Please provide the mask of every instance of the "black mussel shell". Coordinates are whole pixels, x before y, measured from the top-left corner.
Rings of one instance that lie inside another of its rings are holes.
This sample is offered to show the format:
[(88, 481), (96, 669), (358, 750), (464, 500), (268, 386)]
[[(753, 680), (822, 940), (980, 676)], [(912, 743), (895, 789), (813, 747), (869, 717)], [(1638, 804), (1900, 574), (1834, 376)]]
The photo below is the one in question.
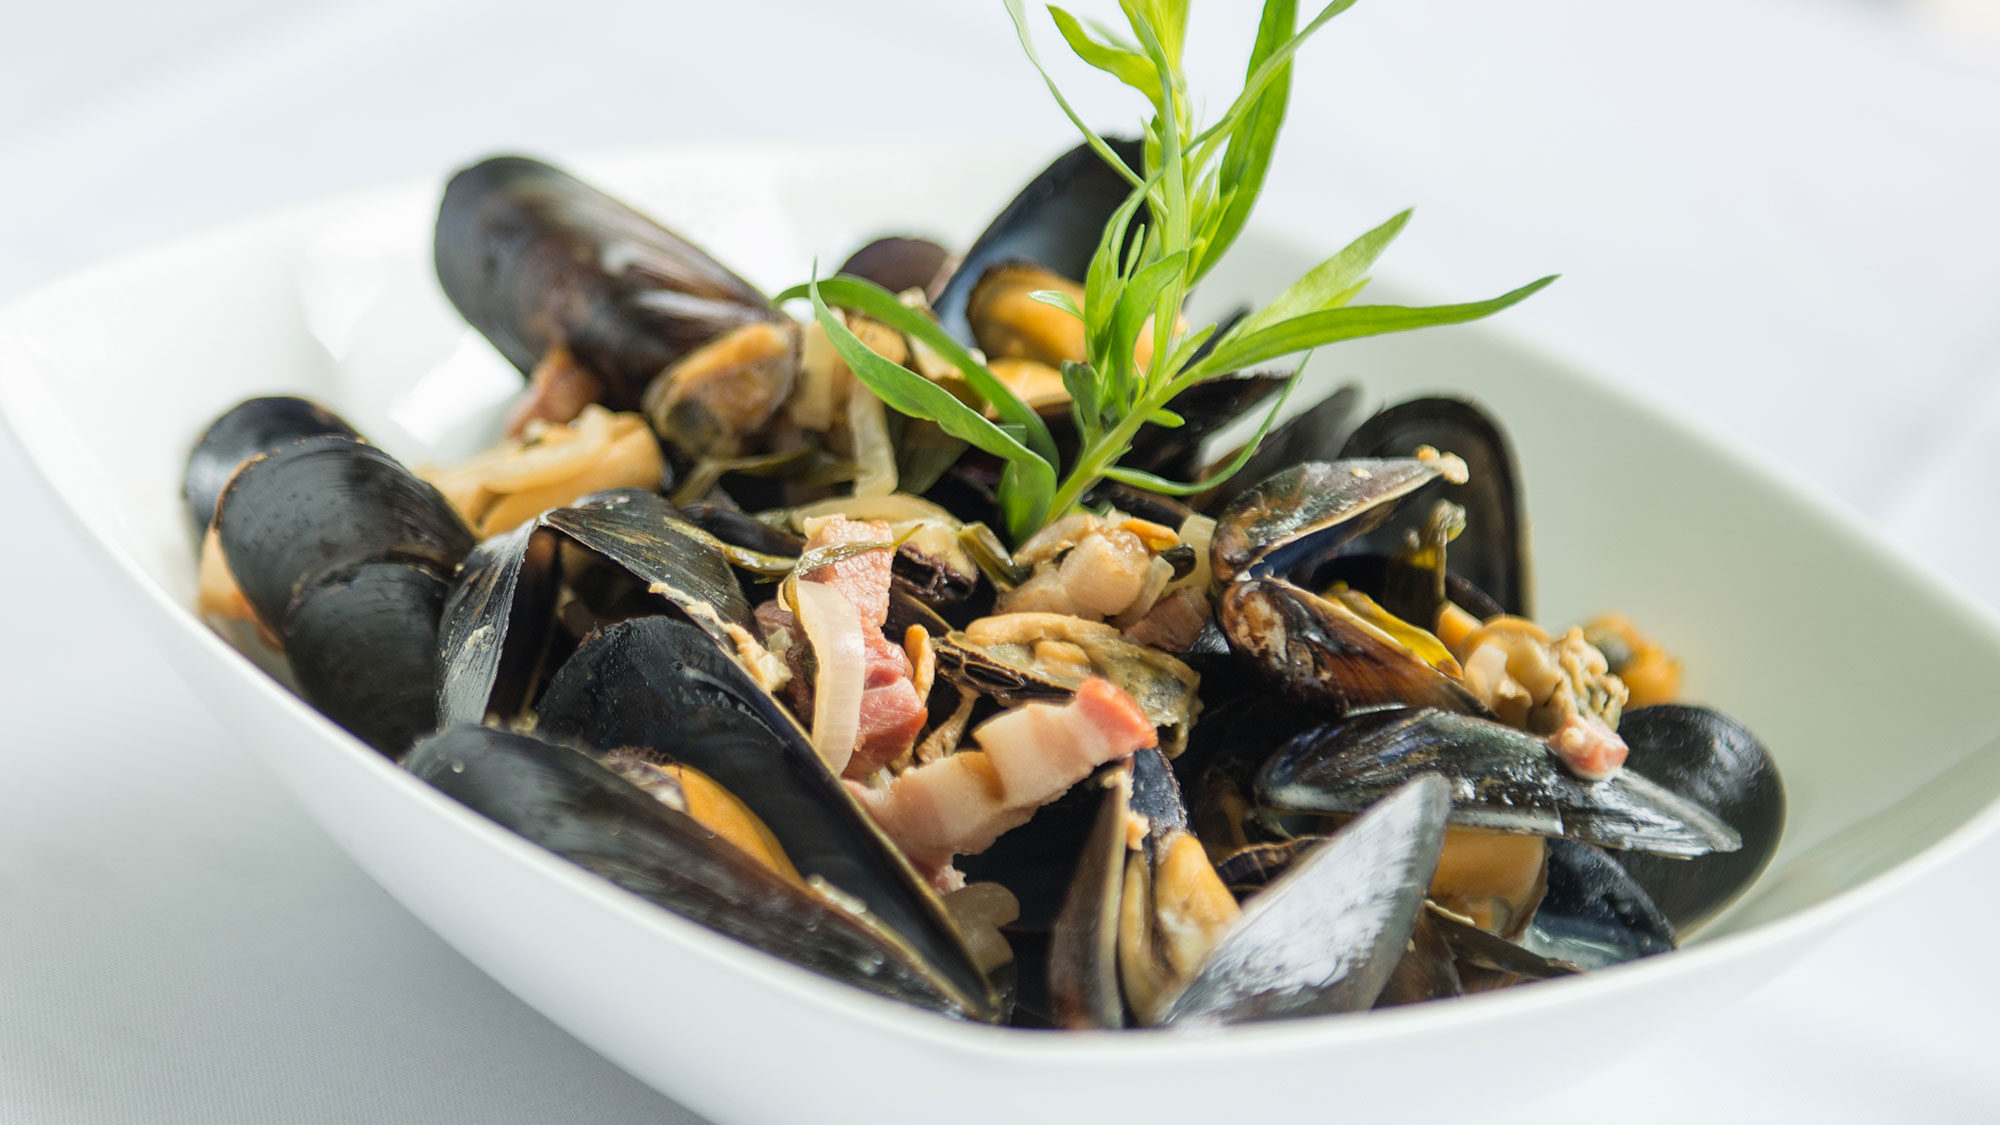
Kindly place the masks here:
[(1071, 793), (1082, 793), (1097, 811), (1093, 826), (1075, 860), (1073, 873), (1049, 939), (1047, 956), (1051, 1022), (1054, 1026), (1072, 1029), (1124, 1027), (1125, 1008), (1117, 966), (1119, 907), (1126, 862), (1126, 827), (1132, 791), (1132, 768), (1128, 761), (1114, 764), (1099, 774), (1100, 783), (1075, 786)]
[[(1678, 944), (1676, 929), (1618, 860), (1600, 848), (1568, 840), (1550, 841), (1546, 893), (1521, 944), (1543, 955), (1587, 968), (1599, 968), (1673, 950)], [(1662, 861), (1684, 869), (1696, 861)]]
[(1236, 652), (1258, 670), (1264, 682), (1296, 702), (1333, 715), (1380, 705), (1429, 707), (1475, 715), (1486, 715), (1486, 708), (1454, 677), (1443, 673), (1353, 614), (1345, 605), (1318, 596), (1279, 578), (1253, 578), (1229, 583), (1222, 596), (1216, 617)]
[(1218, 579), (1227, 582), (1242, 574), (1294, 576), (1309, 573), (1339, 552), (1343, 545), (1384, 522), (1402, 500), (1436, 480), (1453, 467), (1447, 457), (1301, 463), (1264, 480), (1234, 501), (1219, 517), (1211, 545), (1211, 564)]
[(1441, 930), (1438, 913), (1427, 908), (1419, 913), (1409, 945), (1397, 963), (1375, 1004), (1377, 1008), (1397, 1006), (1430, 1000), (1453, 998), (1464, 994), (1465, 989), (1457, 968), (1455, 952)]
[(348, 437), (325, 435), (299, 440), (245, 464), (224, 487), (215, 522), (225, 557), (246, 599), (265, 625), (282, 636), (285, 614), (294, 599), (328, 573), (371, 561), (402, 560), (424, 565), (445, 576), (473, 546), (472, 534), (442, 495), (375, 446)]
[(1618, 728), (1631, 750), (1630, 761), (1666, 789), (1717, 814), (1740, 833), (1745, 845), (1738, 851), (1680, 862), (1641, 855), (1621, 855), (1617, 857), (1677, 929), (1690, 931), (1720, 912), (1757, 878), (1776, 851), (1785, 827), (1786, 798), (1776, 764), (1760, 741), (1731, 717), (1706, 707), (1666, 704), (1626, 711)]
[[(1190, 386), (1168, 402), (1167, 409), (1182, 417), (1182, 424), (1171, 428), (1150, 423), (1141, 426), (1134, 436), (1129, 452), (1119, 461), (1123, 466), (1176, 479), (1193, 479), (1200, 469), (1200, 450), (1211, 436), (1231, 425), (1281, 390), (1290, 375), (1279, 373), (1241, 372), (1216, 376)], [(1074, 428), (1067, 415), (1051, 427)], [(1059, 446), (1064, 445), (1062, 434), (1057, 434)]]
[(1462, 965), (1488, 972), (1539, 980), (1574, 975), (1581, 969), (1575, 964), (1548, 956), (1478, 927), (1470, 921), (1429, 903), (1426, 910), (1455, 957)]
[[(1196, 505), (1203, 512), (1220, 513), (1245, 492), (1284, 469), (1304, 462), (1340, 460), (1344, 444), (1354, 425), (1353, 418), (1359, 399), (1358, 387), (1347, 384), (1317, 404), (1273, 428), (1239, 471), (1201, 496)], [(1235, 455), (1233, 450), (1204, 470), (1203, 477), (1214, 477)]]
[(1283, 877), (1253, 899), (1169, 1005), (1161, 1022), (1167, 1026), (1194, 1027), (1359, 1010), (1372, 1006), (1386, 986), (1410, 940), (1441, 851), (1451, 798), (1444, 779), (1421, 775), (1389, 795), (1291, 867)]
[(909, 944), (967, 1010), (987, 1019), (997, 1014), (998, 1001), (937, 900), (820, 759), (794, 719), (703, 631), (667, 617), (641, 617), (609, 626), (590, 636), (555, 674), (539, 702), (539, 732), (602, 752), (629, 747), (697, 768), (731, 792), (763, 820), (802, 875), (820, 877), (865, 904), (868, 911)]
[[(1064, 154), (1037, 176), (1009, 203), (970, 247), (931, 303), (944, 330), (967, 347), (976, 345), (966, 313), (971, 292), (988, 269), (1003, 264), (1030, 262), (1077, 281), (1083, 279), (1105, 227), (1132, 191), (1132, 185), (1088, 145), (1080, 145)], [(1143, 144), (1136, 140), (1108, 139), (1109, 146), (1129, 167), (1138, 168), (1143, 158)]]
[(1114, 1028), (1123, 1026), (1125, 1010), (1118, 959), (1119, 929), (1129, 846), (1127, 826), (1134, 815), (1144, 820), (1147, 830), (1141, 847), (1148, 867), (1157, 862), (1164, 842), (1172, 832), (1187, 830), (1187, 816), (1172, 768), (1157, 748), (1145, 748), (1099, 772), (1096, 784), (1078, 785), (1097, 812), (1090, 834), (1071, 866), (1075, 869), (1050, 937), (1048, 970), (1053, 1024), (1070, 1028)]
[(396, 561), (363, 563), (332, 572), (301, 593), (285, 619), (281, 637), (303, 697), (325, 715), (385, 755), (397, 758), (421, 737), (437, 728), (434, 657), (439, 619), (449, 585), (431, 567)]
[(480, 544), (464, 559), (443, 609), (435, 654), (437, 693), (435, 708), (441, 726), (509, 718), (521, 712), (531, 701), (539, 667), (556, 622), (555, 607), (560, 586), (561, 556), (557, 536), (532, 520)]
[(750, 608), (726, 556), (712, 537), (680, 519), (680, 512), (659, 495), (636, 490), (614, 490), (585, 497), (569, 508), (553, 509), (509, 533), (492, 538), (466, 558), (445, 608), (438, 649), (438, 715), (443, 725), (510, 717), (530, 702), (552, 628), (561, 572), (558, 539), (566, 539), (615, 565), (665, 602), (656, 608), (671, 608), (705, 631), (719, 645), (734, 647), (733, 628), (757, 636)]
[(1278, 809), (1326, 814), (1357, 813), (1419, 773), (1439, 773), (1450, 783), (1453, 824), (1495, 831), (1568, 838), (1610, 847), (1686, 857), (1733, 850), (1742, 844), (1736, 832), (1713, 813), (1658, 786), (1628, 767), (1607, 781), (1583, 782), (1566, 772), (1542, 739), (1488, 720), (1431, 709), (1390, 709), (1363, 713), (1302, 733), (1262, 766), (1256, 781), (1258, 803)]
[(436, 270), (445, 293), (462, 315), (524, 373), (533, 370), (553, 344), (564, 344), (577, 361), (607, 382), (606, 403), (616, 409), (637, 409), (646, 386), (662, 370), (696, 348), (739, 326), (781, 317), (755, 288), (702, 251), (628, 206), (552, 166), (516, 155), (485, 160), (457, 173), (449, 182), (438, 214), (434, 250)]
[[(1423, 496), (1445, 499), (1466, 509), (1466, 525), (1447, 553), (1448, 568), (1497, 600), (1506, 613), (1532, 617), (1532, 589), (1526, 521), (1520, 502), (1519, 471), (1510, 445), (1498, 424), (1475, 403), (1455, 398), (1420, 398), (1389, 407), (1363, 422), (1344, 445), (1342, 457), (1408, 457), (1425, 445), (1456, 455), (1466, 462), (1469, 476), (1464, 484), (1439, 482), (1428, 487)], [(1401, 508), (1393, 517), (1363, 537), (1357, 548), (1391, 554), (1402, 547), (1405, 533), (1418, 527), (1427, 516), (1429, 505), (1421, 499)]]
[(927, 239), (896, 236), (877, 238), (856, 251), (838, 268), (840, 274), (864, 278), (893, 293), (900, 293), (913, 288), (927, 291), (934, 281), (938, 281), (950, 262), (950, 253), (942, 245)]
[(332, 412), (308, 400), (286, 396), (250, 398), (224, 413), (206, 430), (189, 457), (182, 493), (198, 535), (211, 524), (223, 487), (243, 462), (301, 438), (328, 433), (358, 439), (358, 433)]
[(403, 762), (409, 771), (480, 814), (630, 892), (697, 923), (836, 980), (949, 1014), (978, 1017), (980, 1013), (938, 982), (916, 950), (844, 906), (778, 876), (689, 817), (665, 804), (573, 749), (488, 727), (451, 728), (420, 743)]

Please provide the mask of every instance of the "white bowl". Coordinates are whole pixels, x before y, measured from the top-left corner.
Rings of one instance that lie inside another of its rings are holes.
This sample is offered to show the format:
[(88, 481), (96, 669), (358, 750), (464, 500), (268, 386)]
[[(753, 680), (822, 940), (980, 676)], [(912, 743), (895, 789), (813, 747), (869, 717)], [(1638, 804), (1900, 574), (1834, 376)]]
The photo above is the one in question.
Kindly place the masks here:
[[(0, 407), (31, 458), (104, 557), (131, 609), (194, 687), (370, 874), (443, 937), (525, 1001), (646, 1082), (717, 1121), (882, 1121), (942, 1113), (958, 1121), (1060, 1120), (1163, 1113), (1193, 1120), (1336, 1105), (1345, 1113), (1398, 1113), (1442, 1074), (1492, 1074), (1496, 1043), (1561, 1043), (1559, 1065), (1544, 1050), (1499, 1051), (1517, 1091), (1544, 1090), (1685, 1017), (1713, 1013), (1835, 923), (1992, 828), (1999, 785), (2000, 625), (1780, 473), (1718, 445), (1601, 381), (1477, 326), (1343, 345), (1321, 354), (1299, 405), (1352, 376), (1378, 401), (1434, 389), (1475, 395), (1497, 410), (1518, 442), (1535, 529), (1540, 610), (1552, 622), (1621, 607), (1687, 659), (1687, 694), (1738, 715), (1772, 747), (1791, 795), (1788, 834), (1767, 875), (1685, 950), (1587, 977), (1392, 1011), (1194, 1034), (1051, 1034), (960, 1025), (826, 981), (664, 913), (503, 831), (407, 775), (327, 721), (209, 631), (193, 614), (194, 544), (177, 492), (186, 450), (211, 417), (247, 395), (292, 391), (324, 401), (406, 460), (461, 453), (478, 441), (517, 378), (450, 312), (428, 268), (435, 185), (313, 207), (145, 252), (46, 289), (0, 312)], [(759, 284), (775, 290), (878, 233), (920, 225), (962, 246), (1047, 153), (936, 157), (846, 151), (694, 154), (589, 167), (591, 178), (688, 234)], [(1351, 231), (1292, 238), (1254, 229), (1204, 289), (1214, 303), (1269, 294)]]

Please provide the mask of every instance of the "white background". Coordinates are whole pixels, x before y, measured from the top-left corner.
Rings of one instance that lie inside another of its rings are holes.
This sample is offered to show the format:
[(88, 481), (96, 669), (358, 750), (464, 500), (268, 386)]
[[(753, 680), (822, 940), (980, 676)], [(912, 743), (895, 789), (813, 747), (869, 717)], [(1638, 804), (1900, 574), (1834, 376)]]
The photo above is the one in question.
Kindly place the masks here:
[[(1990, 603), (2000, 603), (2000, 132), (2000, 14), (1991, 0), (1686, 0), (1670, 5), (1574, 0), (1364, 0), (1307, 48), (1264, 217), (1332, 247), (1407, 204), (1419, 212), (1387, 266), (1445, 295), (1484, 295), (1550, 271), (1565, 279), (1505, 317), (1511, 329), (1593, 366), (1805, 477)], [(0, 552), (0, 701), (0, 1102), (0, 1121), (693, 1121), (693, 1117), (596, 1057), (469, 967), (357, 872), (91, 592), (97, 578), (7, 439), (0, 436), (6, 550)], [(684, 144), (897, 136), (1071, 143), (1072, 137), (1014, 43), (998, 0), (485, 3), (457, 0), (0, 3), (0, 300), (124, 250), (314, 196), (428, 177), (497, 149), (563, 156)], [(1996, 840), (1913, 885), (1701, 1028), (1577, 1028), (1649, 1040), (1629, 1061), (1540, 1102), (1512, 1092), (1508, 1067), (1562, 1067), (1562, 1044), (1497, 1044), (1493, 1069), (1411, 1094), (1418, 1111), (1514, 1121), (2000, 1121), (2000, 1076), (1991, 1068)], [(1196, 10), (1189, 65), (1217, 111), (1239, 77), (1254, 6), (1209, 0)], [(1088, 117), (1116, 127), (1138, 112), (1121, 90), (1065, 69)]]

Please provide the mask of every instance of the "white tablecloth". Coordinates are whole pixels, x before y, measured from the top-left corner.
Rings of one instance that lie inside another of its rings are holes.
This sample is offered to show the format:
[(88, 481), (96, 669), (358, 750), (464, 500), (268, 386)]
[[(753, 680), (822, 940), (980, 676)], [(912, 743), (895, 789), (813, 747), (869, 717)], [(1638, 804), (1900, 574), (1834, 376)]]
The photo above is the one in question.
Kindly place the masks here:
[[(2000, 453), (2000, 23), (1993, 0), (1941, 0), (1906, 8), (1842, 0), (1691, 0), (1667, 7), (1570, 0), (1370, 0), (1338, 19), (1306, 53), (1265, 216), (1333, 242), (1411, 203), (1419, 216), (1388, 259), (1392, 272), (1453, 294), (1484, 293), (1556, 269), (1564, 281), (1506, 316), (1514, 326), (1807, 476), (1989, 602), (2000, 602)], [(91, 592), (96, 577), (7, 439), (0, 439), (0, 483), (10, 527), (0, 566), (7, 632), (0, 659), (9, 723), (0, 754), (0, 1121), (686, 1121), (693, 1118), (562, 1034), (446, 948), (361, 875)], [(703, 142), (921, 134), (1069, 143), (1067, 128), (1017, 50), (998, 2), (473, 3), (468, 0), (188, 0), (172, 5), (86, 0), (0, 8), (0, 299), (124, 250), (304, 198), (441, 173), (489, 150), (566, 154)], [(2000, 911), (1988, 893), (2000, 846), (1994, 840), (1898, 894), (1753, 995), (1551, 1100), (1517, 1100), (1499, 1073), (1482, 1077), (1478, 1113), (1493, 1123), (1608, 1115), (1625, 1124), (1713, 1121), (2000, 1120), (1988, 1014), (2000, 995), (1985, 963)], [(1191, 64), (1218, 111), (1247, 41), (1251, 5), (1209, 2), (1197, 11)], [(1067, 70), (1093, 120), (1124, 123), (1137, 109), (1120, 91)], [(1503, 1052), (1527, 1065), (1555, 1065), (1556, 1044)], [(1418, 1112), (1466, 1112), (1413, 1090)]]

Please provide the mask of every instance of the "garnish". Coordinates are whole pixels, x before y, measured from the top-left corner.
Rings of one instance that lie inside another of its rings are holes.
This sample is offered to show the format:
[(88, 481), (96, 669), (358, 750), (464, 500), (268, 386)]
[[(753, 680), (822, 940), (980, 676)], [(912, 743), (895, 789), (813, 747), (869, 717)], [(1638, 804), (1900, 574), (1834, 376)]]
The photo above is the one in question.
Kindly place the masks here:
[[(1396, 215), (1303, 275), (1266, 307), (1229, 326), (1182, 327), (1182, 301), (1240, 235), (1264, 181), (1289, 99), (1292, 57), (1304, 40), (1354, 1), (1334, 0), (1296, 31), (1296, 0), (1266, 0), (1242, 89), (1216, 123), (1198, 127), (1180, 64), (1189, 0), (1119, 0), (1133, 38), (1049, 6), (1059, 32), (1080, 59), (1143, 95), (1151, 105), (1141, 169), (1133, 169), (1075, 112), (1036, 55), (1021, 0), (1004, 0), (1026, 51), (1062, 109), (1098, 154), (1134, 186), (1105, 230), (1084, 279), (1084, 302), (1050, 290), (1033, 295), (1084, 324), (1087, 360), (1063, 364), (1062, 377), (1081, 444), (1065, 472), (1045, 423), (972, 354), (925, 315), (870, 282), (846, 276), (808, 281), (778, 299), (810, 298), (817, 320), (855, 376), (891, 409), (936, 423), (943, 431), (1004, 460), (998, 495), (1009, 532), (1016, 542), (1075, 509), (1093, 486), (1106, 479), (1176, 496), (1211, 489), (1243, 466), (1276, 419), (1304, 367), (1303, 358), (1254, 435), (1232, 462), (1200, 482), (1174, 481), (1118, 465), (1142, 425), (1177, 427), (1184, 421), (1168, 407), (1178, 394), (1207, 379), (1344, 340), (1479, 319), (1526, 298), (1555, 279), (1549, 276), (1486, 301), (1427, 307), (1350, 305), (1368, 281), (1366, 272), (1407, 222), (1409, 211)], [(994, 420), (929, 379), (873, 352), (828, 307), (840, 305), (922, 340), (957, 369), (991, 408)], [(1148, 329), (1154, 345), (1143, 365), (1134, 355)]]

